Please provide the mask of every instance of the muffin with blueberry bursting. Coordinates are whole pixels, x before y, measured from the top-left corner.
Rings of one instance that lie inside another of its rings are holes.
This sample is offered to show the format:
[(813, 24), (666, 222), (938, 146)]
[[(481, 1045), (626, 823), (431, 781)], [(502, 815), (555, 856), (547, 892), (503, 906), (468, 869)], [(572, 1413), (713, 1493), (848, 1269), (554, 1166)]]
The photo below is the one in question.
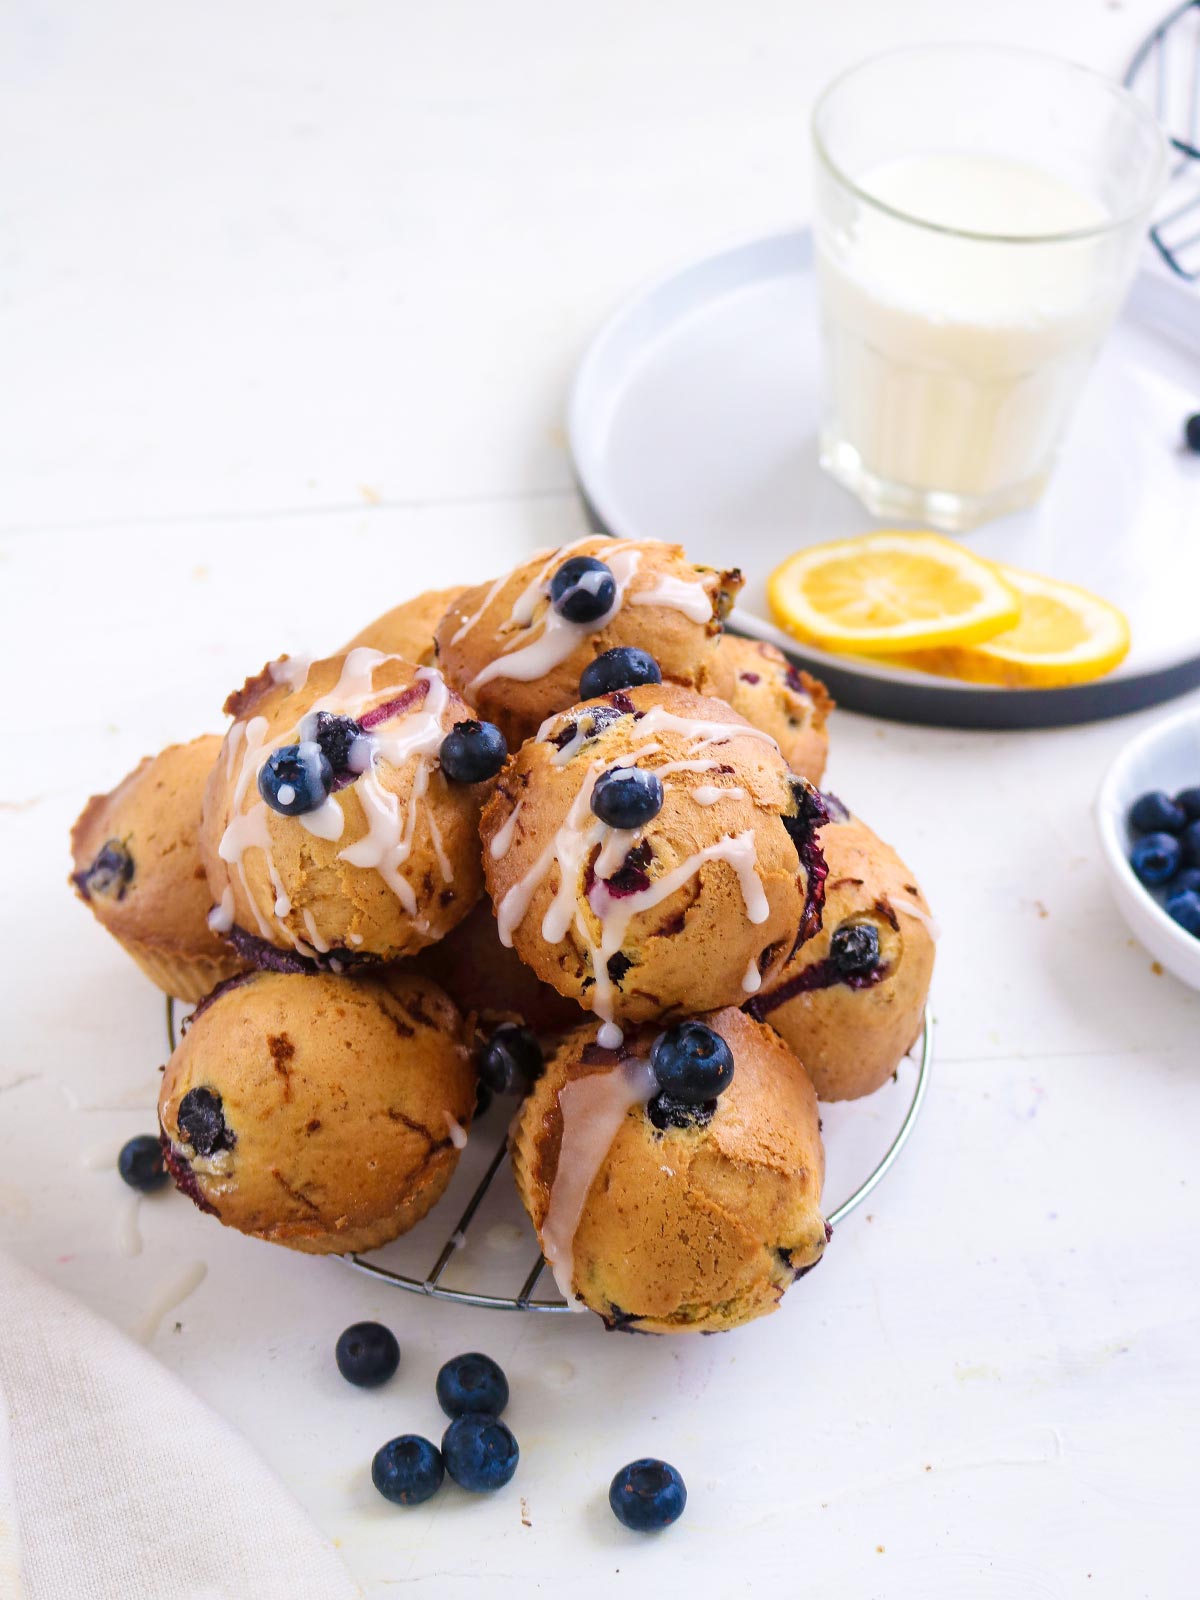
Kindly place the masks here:
[(484, 871), (501, 941), (512, 945), (539, 978), (601, 1019), (600, 1044), (615, 1049), (625, 1024), (740, 1003), (783, 965), (797, 940), (811, 935), (819, 924), (824, 868), (814, 829), (825, 816), (817, 791), (789, 772), (774, 742), (722, 703), (674, 685), (643, 683), (586, 701), (546, 723), (508, 762), (482, 817)]
[(158, 1107), (166, 1162), (178, 1187), (206, 1212), (245, 1234), (312, 1254), (360, 1251), (378, 1247), (412, 1227), (443, 1194), (465, 1143), (475, 1101), (475, 1077), (462, 1018), (447, 996), (425, 978), (391, 973), (386, 984), (378, 979), (254, 972), (231, 980), (198, 1007), (165, 1070)]
[(824, 1162), (814, 1090), (798, 1060), (774, 1031), (731, 1008), (667, 1027), (633, 1029), (617, 1052), (601, 1047), (594, 1022), (564, 1036), (520, 1110), (513, 1139), (513, 1167), (518, 1189), (563, 1297), (596, 1311), (611, 1328), (658, 1333), (727, 1330), (775, 1309), (787, 1287), (821, 1260), (829, 1235), (821, 1210)]
[(190, 1004), (245, 967), (244, 961), (209, 929), (207, 918), (212, 904), (199, 847), (202, 795), (222, 742), (215, 733), (172, 747), (144, 761), (108, 794), (92, 796), (71, 830), (72, 885), (96, 918), (160, 989)]
[(537, 556), (489, 584), (467, 590), (451, 605), (436, 632), (437, 660), (449, 683), (484, 716), (502, 728), (512, 748), (534, 734), (545, 719), (577, 702), (580, 677), (595, 657), (624, 646), (652, 651), (663, 679), (694, 687), (742, 582), (741, 574), (692, 565), (680, 546), (653, 541), (614, 540), (594, 536)]
[(823, 925), (814, 938), (801, 945), (745, 1006), (749, 1013), (771, 1025), (802, 1059), (822, 1101), (854, 1099), (874, 1092), (890, 1078), (921, 1033), (935, 957), (936, 925), (914, 876), (895, 851), (830, 796), (824, 796), (832, 818), (819, 835), (828, 869)]
[(819, 786), (825, 770), (829, 741), (826, 721), (835, 704), (821, 681), (795, 666), (773, 644), (724, 633), (706, 661), (701, 678), (702, 691), (725, 701), (755, 726), (773, 735), (792, 772)]
[(393, 608), (370, 623), (343, 647), (343, 654), (363, 645), (387, 654), (397, 655), (417, 665), (427, 666), (435, 664), (434, 635), (439, 624), (451, 605), (466, 592), (464, 585), (446, 589), (427, 591)]
[(479, 722), (437, 671), (362, 647), (291, 671), (289, 662), (274, 663), (226, 702), (234, 718), (205, 793), (201, 846), (213, 902), (212, 924), (250, 961), (279, 970), (342, 969), (365, 961), (403, 958), (442, 937), (468, 913), (481, 893), (478, 835), (479, 814), (506, 751), (497, 729)]

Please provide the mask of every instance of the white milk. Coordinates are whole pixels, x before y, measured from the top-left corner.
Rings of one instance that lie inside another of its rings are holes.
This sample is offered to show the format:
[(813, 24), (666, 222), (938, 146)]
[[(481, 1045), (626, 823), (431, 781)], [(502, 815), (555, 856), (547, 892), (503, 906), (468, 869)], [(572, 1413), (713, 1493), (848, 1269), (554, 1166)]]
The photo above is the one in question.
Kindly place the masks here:
[[(903, 222), (861, 203), (845, 229), (826, 228), (819, 252), (827, 367), (826, 449), (849, 445), (865, 472), (889, 484), (974, 498), (1037, 482), (1045, 473), (1083, 376), (1115, 309), (1123, 281), (1105, 242), (1005, 243), (961, 238)], [(860, 188), (882, 203), (933, 225), (1027, 238), (1103, 226), (1108, 216), (1097, 202), (1033, 165), (983, 156), (935, 155), (892, 161), (858, 178)]]

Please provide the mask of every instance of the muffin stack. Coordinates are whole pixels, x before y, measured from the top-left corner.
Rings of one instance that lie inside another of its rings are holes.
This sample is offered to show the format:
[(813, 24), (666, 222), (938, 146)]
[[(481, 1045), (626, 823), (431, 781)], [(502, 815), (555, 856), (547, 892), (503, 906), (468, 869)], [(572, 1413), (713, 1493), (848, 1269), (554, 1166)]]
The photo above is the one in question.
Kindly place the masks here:
[(196, 1205), (243, 1232), (317, 1254), (376, 1248), (416, 1224), (442, 1195), (470, 1131), (478, 1083), (524, 1094), (510, 1137), (516, 1183), (562, 1291), (615, 1326), (655, 1332), (728, 1329), (773, 1308), (790, 1282), (816, 1265), (827, 1243), (817, 1100), (867, 1095), (889, 1077), (918, 1034), (934, 956), (929, 908), (899, 857), (821, 790), (829, 697), (773, 648), (722, 633), (741, 575), (692, 565), (677, 545), (588, 538), (473, 588), (421, 595), (383, 615), (327, 660), (275, 660), (228, 699), (229, 732), (164, 751), (86, 807), (73, 832), (74, 886), (101, 922), (165, 992), (199, 1003), (164, 1075), (159, 1111), (167, 1167)]

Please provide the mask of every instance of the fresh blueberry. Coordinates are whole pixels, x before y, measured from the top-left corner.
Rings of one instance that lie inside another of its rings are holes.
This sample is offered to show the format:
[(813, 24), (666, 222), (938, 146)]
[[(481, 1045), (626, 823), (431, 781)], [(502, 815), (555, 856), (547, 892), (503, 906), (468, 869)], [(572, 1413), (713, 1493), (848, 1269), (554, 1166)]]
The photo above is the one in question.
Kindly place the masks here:
[(485, 1354), (473, 1352), (457, 1356), (446, 1362), (439, 1370), (436, 1381), (437, 1399), (444, 1412), (452, 1418), (470, 1413), (500, 1416), (509, 1401), (509, 1387), (504, 1372), (497, 1363)]
[(662, 782), (655, 773), (634, 767), (619, 767), (601, 773), (595, 781), (591, 799), (591, 810), (605, 824), (621, 830), (634, 829), (648, 823), (661, 809), (664, 796)]
[(1200, 786), (1196, 787), (1190, 787), (1179, 792), (1174, 798), (1175, 802), (1184, 812), (1189, 821), (1200, 820)]
[(650, 1063), (659, 1087), (669, 1098), (691, 1105), (700, 1105), (719, 1096), (730, 1086), (734, 1075), (733, 1055), (727, 1042), (709, 1027), (697, 1021), (685, 1021), (674, 1026), (658, 1036), (651, 1050)]
[(455, 724), (440, 746), (439, 757), (443, 773), (452, 783), (477, 784), (495, 777), (503, 765), (507, 755), (507, 743), (501, 731), (491, 723), (474, 720), (465, 720)]
[(1188, 417), (1185, 422), (1184, 435), (1186, 447), (1194, 453), (1200, 454), (1200, 412)]
[(1185, 889), (1171, 894), (1166, 901), (1166, 910), (1173, 920), (1194, 937), (1200, 938), (1200, 895), (1194, 889)]
[(177, 1126), (185, 1141), (192, 1146), (198, 1156), (209, 1158), (222, 1150), (231, 1148), (236, 1140), (224, 1121), (222, 1097), (218, 1093), (206, 1087), (199, 1087), (188, 1091), (180, 1102), (177, 1114)]
[(519, 1458), (519, 1447), (510, 1429), (497, 1417), (483, 1413), (466, 1413), (455, 1418), (446, 1430), (442, 1442), (442, 1452), (447, 1472), (460, 1487), (471, 1492), (481, 1493), (499, 1489), (509, 1482), (515, 1473)]
[(1200, 867), (1184, 867), (1175, 877), (1172, 881), (1172, 893), (1178, 893), (1188, 891), (1200, 894)]
[(400, 1349), (394, 1333), (378, 1322), (366, 1321), (349, 1326), (339, 1337), (335, 1347), (335, 1360), (341, 1375), (349, 1382), (359, 1387), (372, 1388), (381, 1385), (394, 1375), (400, 1362)]
[(124, 1182), (132, 1188), (144, 1192), (156, 1190), (167, 1182), (168, 1176), (164, 1166), (162, 1146), (158, 1137), (151, 1135), (138, 1135), (126, 1142), (118, 1155), (118, 1171)]
[(510, 1023), (500, 1025), (482, 1045), (477, 1055), (477, 1066), (481, 1081), (496, 1094), (525, 1094), (540, 1075), (543, 1067), (542, 1051), (533, 1033), (527, 1028)]
[(1180, 840), (1167, 833), (1158, 832), (1147, 835), (1137, 841), (1130, 854), (1130, 863), (1135, 874), (1144, 885), (1151, 887), (1163, 885), (1173, 877), (1181, 863), (1183, 852)]
[(1180, 837), (1183, 865), (1190, 868), (1200, 867), (1200, 820), (1190, 823), (1185, 827)]
[(654, 1531), (671, 1525), (682, 1515), (687, 1501), (687, 1492), (682, 1477), (674, 1467), (663, 1461), (651, 1458), (643, 1458), (627, 1464), (613, 1478), (609, 1493), (609, 1502), (615, 1516), (625, 1527), (638, 1532)]
[(351, 751), (356, 741), (368, 738), (361, 726), (354, 718), (322, 710), (310, 714), (301, 725), (301, 740), (318, 744), (333, 770), (335, 777), (354, 774), (358, 768), (351, 765)]
[(584, 624), (598, 621), (611, 611), (616, 601), (616, 581), (610, 568), (603, 562), (593, 557), (577, 556), (569, 559), (555, 572), (550, 583), (550, 600), (556, 612), (568, 621)]
[(441, 1452), (428, 1440), (415, 1434), (406, 1434), (391, 1440), (377, 1451), (372, 1462), (372, 1480), (379, 1493), (393, 1503), (406, 1506), (419, 1505), (432, 1497), (444, 1482), (445, 1468)]
[(619, 646), (601, 653), (585, 668), (580, 679), (579, 690), (580, 700), (589, 700), (612, 692), (648, 684), (658, 684), (662, 682), (661, 671), (656, 660), (646, 651), (630, 646)]
[(121, 901), (134, 875), (134, 862), (124, 845), (116, 839), (109, 839), (103, 846), (86, 870), (74, 875), (74, 881), (87, 899), (95, 895), (110, 896)]
[(831, 937), (830, 948), (830, 958), (836, 970), (844, 977), (859, 976), (870, 972), (878, 966), (880, 955), (879, 935), (876, 927), (870, 923), (847, 923), (836, 929)]
[(280, 814), (291, 816), (312, 812), (322, 805), (332, 789), (334, 778), (333, 767), (319, 744), (314, 741), (304, 741), (274, 750), (258, 774), (258, 791), (268, 806)]
[(1144, 834), (1163, 832), (1174, 834), (1181, 832), (1187, 821), (1187, 815), (1179, 803), (1160, 790), (1142, 794), (1133, 804), (1130, 811), (1130, 824), (1138, 832)]

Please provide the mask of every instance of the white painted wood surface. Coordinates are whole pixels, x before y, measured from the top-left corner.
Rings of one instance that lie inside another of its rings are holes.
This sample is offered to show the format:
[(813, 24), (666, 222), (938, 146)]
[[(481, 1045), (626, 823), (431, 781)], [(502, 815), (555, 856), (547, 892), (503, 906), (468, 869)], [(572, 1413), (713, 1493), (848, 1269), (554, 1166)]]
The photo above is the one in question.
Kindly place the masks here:
[[(163, 1042), (158, 998), (65, 890), (67, 828), (84, 798), (164, 742), (217, 726), (223, 694), (277, 649), (333, 646), (373, 613), (420, 587), (482, 576), (580, 527), (559, 425), (566, 380), (591, 328), (632, 281), (725, 237), (798, 218), (807, 207), (805, 112), (819, 83), (863, 52), (926, 37), (991, 37), (1044, 46), (1117, 71), (1159, 3), (866, 4), (354, 4), (12, 4), (0, 18), (0, 641), (8, 690), (0, 795), (4, 1017), (0, 1045), (0, 1241), (127, 1328), (198, 1260), (207, 1276), (151, 1338), (153, 1351), (245, 1431), (333, 1537), (373, 1600), (418, 1581), (439, 1597), (547, 1592), (801, 1592), (814, 1597), (1167, 1597), (1191, 1594), (1200, 1199), (1195, 1178), (1200, 1000), (1149, 967), (1108, 900), (1088, 811), (1102, 768), (1140, 720), (1064, 733), (1001, 738), (835, 720), (830, 780), (911, 860), (945, 927), (936, 987), (940, 1053), (934, 1089), (911, 1151), (778, 1315), (730, 1337), (676, 1342), (617, 1338), (589, 1322), (465, 1313), (388, 1294), (338, 1267), (240, 1240), (167, 1195), (141, 1206), (142, 1254), (118, 1251), (127, 1204), (107, 1161), (125, 1137), (149, 1127)], [(409, 1515), (385, 1505), (369, 1486), (370, 1453), (396, 1431), (439, 1431), (431, 1380), (446, 1355), (486, 1347), (508, 1368), (523, 1465), (510, 1491), (485, 1502), (450, 1493)], [(604, 1502), (615, 1467), (644, 1452), (675, 1460), (692, 1491), (685, 1523), (657, 1542), (625, 1535)], [(345, 1323), (374, 1314), (391, 1322), (405, 1349), (400, 1378), (376, 1395), (350, 1390), (332, 1369), (331, 1344)]]

